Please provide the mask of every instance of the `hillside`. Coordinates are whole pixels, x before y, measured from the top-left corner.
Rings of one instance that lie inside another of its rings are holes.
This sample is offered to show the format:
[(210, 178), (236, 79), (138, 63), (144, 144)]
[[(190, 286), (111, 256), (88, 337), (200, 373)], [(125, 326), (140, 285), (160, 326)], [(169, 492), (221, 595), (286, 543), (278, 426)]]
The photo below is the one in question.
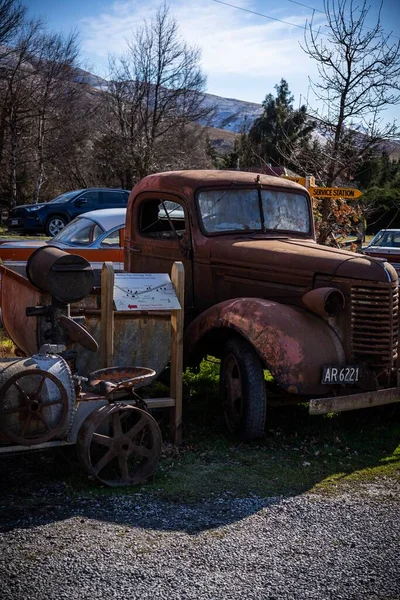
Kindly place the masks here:
[[(235, 135), (244, 129), (248, 129), (254, 120), (261, 115), (262, 109), (261, 103), (253, 103), (237, 99), (221, 97), (216, 95), (205, 93), (205, 106), (214, 108), (214, 113), (210, 123), (207, 123), (208, 127), (208, 134), (211, 141), (216, 150), (224, 154), (232, 150), (235, 137)], [(97, 90), (102, 90), (107, 89), (107, 81), (87, 71), (79, 70), (78, 81), (86, 84)], [(400, 160), (400, 140), (393, 140), (385, 143), (384, 149), (393, 160)], [(314, 134), (321, 140), (322, 135), (318, 131)]]
[(221, 97), (210, 94), (205, 94), (205, 100), (204, 104), (208, 107), (214, 107), (214, 115), (212, 121), (212, 126), (216, 128), (238, 133), (244, 128), (246, 129), (251, 125), (253, 121), (261, 115), (262, 109), (261, 104), (254, 103), (228, 98)]

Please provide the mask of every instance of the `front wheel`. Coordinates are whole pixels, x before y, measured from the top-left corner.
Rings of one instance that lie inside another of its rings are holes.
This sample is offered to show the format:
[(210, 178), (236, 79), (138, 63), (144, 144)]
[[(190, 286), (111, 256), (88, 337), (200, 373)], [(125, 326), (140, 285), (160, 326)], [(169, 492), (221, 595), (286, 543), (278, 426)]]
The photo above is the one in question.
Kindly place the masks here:
[(243, 441), (249, 441), (262, 437), (264, 432), (266, 413), (266, 392), (263, 368), (261, 361), (254, 349), (246, 340), (239, 338), (232, 338), (225, 345), (221, 362), (220, 375), (220, 394), (222, 402), (223, 413), (225, 422), (230, 432), (238, 436)]
[(46, 234), (49, 236), (53, 237), (59, 233), (65, 226), (67, 224), (67, 220), (63, 217), (58, 215), (55, 215), (48, 220), (46, 224)]

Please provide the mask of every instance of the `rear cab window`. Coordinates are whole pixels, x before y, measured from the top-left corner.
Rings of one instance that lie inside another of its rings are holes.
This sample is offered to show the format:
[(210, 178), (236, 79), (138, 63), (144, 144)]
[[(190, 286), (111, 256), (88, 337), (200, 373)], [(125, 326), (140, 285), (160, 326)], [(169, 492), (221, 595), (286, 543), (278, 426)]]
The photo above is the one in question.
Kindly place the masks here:
[(171, 201), (161, 197), (148, 199), (143, 201), (140, 207), (139, 216), (139, 231), (142, 236), (155, 239), (172, 240), (177, 238), (181, 239), (185, 236), (186, 232), (185, 213), (182, 205), (178, 202)]

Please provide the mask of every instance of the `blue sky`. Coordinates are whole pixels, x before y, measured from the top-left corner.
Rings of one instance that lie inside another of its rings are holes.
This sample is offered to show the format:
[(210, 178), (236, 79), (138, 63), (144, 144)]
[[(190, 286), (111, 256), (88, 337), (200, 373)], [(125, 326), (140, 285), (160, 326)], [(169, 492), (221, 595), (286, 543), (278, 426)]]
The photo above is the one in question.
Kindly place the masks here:
[[(267, 93), (274, 93), (274, 86), (283, 76), (288, 82), (297, 103), (313, 102), (308, 83), (309, 77), (317, 79), (315, 63), (301, 50), (299, 43), (303, 40), (302, 28), (306, 20), (311, 18), (314, 8), (316, 21), (324, 28), (323, 0), (225, 0), (239, 9), (210, 0), (169, 0), (171, 14), (178, 20), (181, 36), (189, 43), (199, 46), (202, 51), (202, 68), (207, 77), (207, 91), (212, 94), (261, 103)], [(24, 0), (30, 15), (43, 17), (50, 29), (67, 32), (77, 30), (80, 36), (84, 67), (100, 76), (107, 77), (108, 53), (122, 54), (126, 47), (126, 41), (143, 18), (149, 18), (162, 0)], [(384, 0), (382, 12), (382, 23), (386, 32), (393, 34), (393, 43), (400, 39), (400, 0)], [(400, 125), (400, 107), (389, 108), (384, 114), (385, 120), (397, 119)], [(370, 0), (372, 19), (376, 17), (379, 5), (378, 0)], [(263, 14), (276, 20), (246, 12), (240, 8)]]

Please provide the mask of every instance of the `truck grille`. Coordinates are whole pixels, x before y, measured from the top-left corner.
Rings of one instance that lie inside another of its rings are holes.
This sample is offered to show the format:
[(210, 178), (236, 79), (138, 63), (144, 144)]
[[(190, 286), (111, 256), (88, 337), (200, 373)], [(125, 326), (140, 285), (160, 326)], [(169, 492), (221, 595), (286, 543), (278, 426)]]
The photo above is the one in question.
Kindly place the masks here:
[(366, 363), (372, 366), (392, 367), (397, 356), (398, 334), (398, 283), (390, 285), (386, 284), (379, 286), (354, 286), (351, 290), (351, 332), (353, 360)]

